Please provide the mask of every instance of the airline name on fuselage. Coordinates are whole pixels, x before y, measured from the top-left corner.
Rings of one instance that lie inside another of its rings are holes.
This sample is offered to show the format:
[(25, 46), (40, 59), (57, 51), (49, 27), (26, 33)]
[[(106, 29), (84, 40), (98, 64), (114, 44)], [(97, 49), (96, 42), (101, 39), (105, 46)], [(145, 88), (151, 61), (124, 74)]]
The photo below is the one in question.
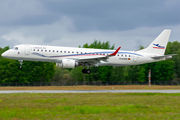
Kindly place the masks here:
[(40, 46), (36, 47), (38, 46), (33, 46), (33, 49), (47, 49), (47, 47), (41, 47), (43, 46), (38, 47)]

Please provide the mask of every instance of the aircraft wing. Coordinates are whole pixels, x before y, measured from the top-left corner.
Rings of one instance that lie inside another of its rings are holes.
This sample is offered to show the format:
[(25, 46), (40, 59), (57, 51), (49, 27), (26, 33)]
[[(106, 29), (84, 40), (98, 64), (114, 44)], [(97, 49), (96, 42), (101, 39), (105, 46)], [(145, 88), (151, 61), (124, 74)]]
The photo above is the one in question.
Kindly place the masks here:
[(80, 62), (85, 62), (94, 63), (92, 64), (100, 62), (101, 60), (106, 62), (109, 60), (106, 60), (110, 57), (116, 56), (116, 55), (120, 49), (122, 47), (119, 47), (115, 52), (109, 55), (96, 55), (88, 56), (76, 59)]

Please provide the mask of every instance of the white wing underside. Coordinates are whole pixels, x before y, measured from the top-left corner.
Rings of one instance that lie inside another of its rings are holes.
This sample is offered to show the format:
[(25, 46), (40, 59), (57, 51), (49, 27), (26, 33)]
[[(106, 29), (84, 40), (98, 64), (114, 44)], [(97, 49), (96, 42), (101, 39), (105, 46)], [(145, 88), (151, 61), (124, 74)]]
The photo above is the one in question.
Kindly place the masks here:
[(98, 63), (100, 63), (100, 61), (108, 62), (109, 57), (112, 57), (116, 55), (120, 49), (122, 47), (119, 47), (115, 52), (109, 55), (104, 56), (106, 55), (102, 55), (88, 56), (82, 57), (77, 59), (76, 57), (76, 59), (78, 62), (83, 63), (88, 63), (92, 65), (94, 65)]
[(81, 58), (77, 59), (79, 63), (80, 62), (87, 62), (91, 64), (96, 64), (100, 62), (101, 61), (108, 62), (108, 60), (106, 60), (110, 57), (106, 56), (93, 56), (91, 57)]

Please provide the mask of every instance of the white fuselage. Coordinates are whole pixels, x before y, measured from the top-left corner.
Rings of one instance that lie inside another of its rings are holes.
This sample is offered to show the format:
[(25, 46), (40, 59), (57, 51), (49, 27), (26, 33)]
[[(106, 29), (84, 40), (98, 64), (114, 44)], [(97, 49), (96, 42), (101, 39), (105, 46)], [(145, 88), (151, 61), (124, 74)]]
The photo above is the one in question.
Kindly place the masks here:
[[(11, 49), (3, 53), (2, 56), (7, 58), (21, 60), (33, 61), (37, 61), (54, 62), (59, 63), (64, 59), (70, 59), (77, 60), (77, 61), (81, 58), (86, 58), (106, 56), (111, 54), (116, 50), (97, 49), (83, 48), (63, 47), (53, 46), (33, 45), (18, 45), (13, 48), (15, 49)], [(162, 60), (166, 60), (164, 59), (166, 58), (156, 59), (151, 58), (154, 56), (158, 56), (158, 54), (147, 53), (139, 51), (140, 52), (128, 51), (124, 51), (120, 50), (116, 55), (108, 58), (107, 61), (103, 61), (101, 60), (98, 64), (98, 66), (108, 65), (109, 66), (121, 66), (134, 65), (146, 63), (154, 62)], [(89, 66), (93, 66), (93, 64), (92, 64)]]

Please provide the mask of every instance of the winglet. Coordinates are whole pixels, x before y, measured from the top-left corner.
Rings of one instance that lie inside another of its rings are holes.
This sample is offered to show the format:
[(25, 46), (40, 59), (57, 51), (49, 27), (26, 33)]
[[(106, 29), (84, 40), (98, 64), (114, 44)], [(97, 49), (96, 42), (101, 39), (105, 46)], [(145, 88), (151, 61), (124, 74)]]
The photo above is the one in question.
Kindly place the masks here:
[(121, 47), (119, 47), (115, 52), (109, 55), (110, 56), (115, 56), (117, 54)]

